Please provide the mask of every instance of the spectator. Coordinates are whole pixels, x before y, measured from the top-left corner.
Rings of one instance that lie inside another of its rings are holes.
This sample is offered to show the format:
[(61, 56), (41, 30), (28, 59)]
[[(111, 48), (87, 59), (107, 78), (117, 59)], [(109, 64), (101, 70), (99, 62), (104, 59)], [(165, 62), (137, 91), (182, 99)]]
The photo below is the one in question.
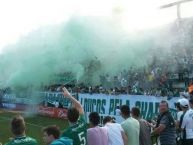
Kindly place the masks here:
[[(188, 109), (187, 110), (188, 106), (188, 100), (186, 99), (184, 99), (180, 101), (181, 105), (184, 106), (183, 109), (184, 113), (184, 117), (182, 119), (182, 123), (181, 127), (184, 132), (183, 136), (182, 145), (193, 145), (193, 112), (192, 108)], [(193, 105), (193, 101), (192, 99), (189, 101), (190, 103), (191, 108)]]
[(13, 133), (14, 137), (14, 139), (13, 139), (8, 143), (5, 145), (38, 145), (37, 141), (34, 139), (30, 137), (27, 137), (25, 133), (25, 129), (26, 130), (24, 118), (22, 116), (18, 115), (19, 116), (16, 116), (12, 119), (11, 124), (11, 132)]
[(130, 110), (129, 106), (125, 105), (121, 106), (121, 113), (122, 117), (126, 120), (124, 121), (123, 121), (121, 125), (123, 129), (127, 136), (128, 140), (128, 145), (139, 145), (139, 133), (140, 129), (139, 122), (135, 119), (131, 117), (130, 116)]
[(180, 145), (182, 137), (180, 127), (181, 129), (181, 123), (183, 122), (180, 122), (181, 118), (181, 117), (183, 114), (182, 108), (180, 104), (180, 100), (181, 100), (180, 98), (176, 104), (177, 114), (176, 126), (177, 130), (177, 140), (176, 140), (178, 145), (179, 143)]
[(59, 138), (60, 136), (60, 131), (58, 127), (54, 125), (52, 126), (48, 126), (43, 129), (43, 140), (46, 145), (73, 145), (73, 141), (70, 139), (66, 137), (63, 137)]
[(191, 82), (188, 88), (188, 91), (190, 95), (193, 95), (193, 82)]
[(115, 113), (116, 117), (115, 115), (116, 121), (118, 123), (120, 123), (124, 121), (124, 120), (121, 116), (120, 106), (117, 106), (115, 111), (116, 115)]
[(100, 122), (100, 117), (98, 113), (97, 112), (93, 112), (89, 114), (89, 120), (91, 128), (90, 127), (87, 131), (87, 137), (88, 145), (108, 145), (108, 138), (107, 129), (103, 127), (100, 127), (98, 126)]
[(57, 100), (53, 102), (53, 105), (57, 108), (59, 108), (59, 104), (60, 105), (58, 100)]
[(182, 107), (180, 105), (180, 100), (178, 100), (177, 104), (176, 102), (177, 115), (177, 126), (179, 126), (181, 116), (183, 115)]
[(179, 128), (182, 130), (180, 130), (181, 132), (181, 137), (180, 135), (181, 139), (181, 143), (182, 145), (185, 141), (186, 137), (186, 130), (185, 129), (181, 129), (182, 127), (182, 125), (183, 119), (185, 115), (189, 108), (189, 103), (187, 99), (184, 98), (179, 100), (180, 106), (183, 112), (183, 113), (180, 118)]
[(108, 139), (109, 144), (107, 145), (127, 145), (127, 140), (128, 142), (127, 138), (126, 134), (125, 134), (123, 129), (120, 124), (116, 123), (114, 123), (112, 122), (112, 118), (109, 116), (108, 116), (103, 119), (103, 123), (105, 126), (105, 128), (107, 128), (108, 137), (109, 141)]
[(139, 108), (135, 107), (133, 107), (131, 113), (133, 118), (134, 118), (139, 121), (140, 127), (139, 141), (139, 145), (151, 145), (151, 137), (150, 133), (151, 135), (151, 130), (148, 125), (148, 122), (145, 120), (140, 118), (140, 112)]
[(120, 106), (116, 106), (116, 110), (115, 111), (117, 116), (120, 115), (121, 110), (120, 112)]
[(67, 118), (70, 124), (70, 127), (63, 132), (62, 137), (67, 137), (73, 140), (73, 145), (86, 145), (87, 143), (86, 144), (87, 125), (84, 118), (84, 111), (80, 103), (73, 97), (71, 95), (66, 88), (63, 88), (63, 95), (71, 100), (74, 107), (68, 109), (67, 116)]
[(165, 101), (161, 101), (159, 106), (160, 116), (159, 114), (157, 122), (156, 127), (153, 132), (153, 134), (156, 134), (160, 136), (160, 141), (161, 145), (176, 145), (176, 137), (175, 122), (172, 116), (169, 111), (169, 107), (167, 102)]
[(190, 99), (189, 102), (190, 109), (192, 109), (193, 111), (193, 99)]

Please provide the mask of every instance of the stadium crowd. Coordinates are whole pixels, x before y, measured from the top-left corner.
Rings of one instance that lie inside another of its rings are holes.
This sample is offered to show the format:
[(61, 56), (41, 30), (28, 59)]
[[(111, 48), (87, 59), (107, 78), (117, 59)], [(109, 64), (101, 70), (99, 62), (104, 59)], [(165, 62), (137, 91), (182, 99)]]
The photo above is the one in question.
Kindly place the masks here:
[[(188, 86), (192, 85), (193, 77), (193, 55), (191, 52), (187, 55), (183, 55), (184, 53), (170, 55), (165, 58), (156, 58), (155, 56), (153, 63), (143, 68), (137, 68), (131, 67), (128, 69), (120, 70), (118, 74), (114, 75), (104, 74), (105, 75), (100, 75), (98, 85), (93, 85), (88, 83), (92, 82), (92, 77), (95, 72), (88, 72), (87, 76), (90, 76), (86, 82), (82, 83), (77, 84), (79, 85), (74, 85), (73, 81), (69, 85), (68, 89), (72, 90), (72, 92), (88, 93), (95, 94), (93, 93), (116, 94), (121, 94), (142, 95), (165, 96), (175, 97), (179, 97), (181, 92), (188, 92)], [(49, 86), (42, 88), (46, 91), (58, 91), (58, 88), (61, 84), (57, 85)], [(92, 70), (92, 65), (88, 67)], [(100, 68), (95, 68), (95, 65), (93, 66), (96, 70)]]
[[(100, 75), (100, 79), (99, 84), (101, 85), (86, 87), (90, 84), (84, 84), (80, 85), (81, 92), (101, 93), (116, 94), (120, 94), (143, 95), (166, 96), (172, 96), (177, 97), (180, 95), (179, 92), (188, 91), (187, 88), (192, 81), (193, 77), (193, 54), (191, 50), (193, 47), (184, 49), (180, 48), (173, 47), (172, 52), (174, 53), (162, 54), (161, 49), (159, 56), (153, 54), (156, 54), (155, 50), (150, 51), (149, 54), (152, 58), (153, 61), (146, 66), (138, 68), (134, 66), (127, 69), (120, 70), (116, 75), (110, 75), (108, 74)], [(180, 84), (180, 83), (184, 85), (178, 88), (176, 84)], [(91, 76), (94, 74), (86, 74)], [(86, 81), (90, 83), (92, 81)], [(96, 65), (92, 66), (95, 68)]]
[[(108, 74), (104, 74), (99, 76), (99, 80), (95, 83), (90, 84), (92, 81), (92, 77), (97, 69), (100, 69), (100, 60), (92, 60), (89, 66), (85, 67), (85, 71), (88, 80), (81, 83), (73, 82), (73, 75), (70, 73), (58, 74), (61, 78), (65, 80), (65, 76), (68, 84), (66, 85), (70, 92), (88, 93), (92, 94), (96, 93), (111, 94), (119, 95), (118, 94), (143, 95), (164, 96), (175, 97), (179, 97), (181, 92), (187, 92), (188, 90), (187, 88), (193, 84), (193, 55), (191, 51), (184, 52), (185, 50), (179, 52), (177, 51), (171, 55), (169, 54), (163, 58), (161, 56), (153, 58), (152, 63), (146, 66), (137, 68), (133, 67), (126, 69), (120, 70), (119, 73), (112, 75)], [(59, 87), (61, 86), (62, 81), (59, 81), (58, 84), (47, 86), (42, 85), (40, 91), (48, 91), (55, 92), (60, 91)], [(1, 97), (3, 94), (15, 92), (9, 87), (5, 88), (0, 88), (0, 95)], [(14, 90), (27, 90), (26, 94), (27, 93), (31, 94), (31, 86), (24, 88), (17, 88)], [(93, 70), (92, 72), (86, 70)], [(63, 82), (64, 85), (66, 82)], [(92, 85), (97, 84), (99, 85)]]
[[(169, 111), (169, 107), (167, 101), (161, 101), (159, 105), (159, 114), (156, 121), (148, 122), (140, 117), (140, 109), (136, 107), (130, 109), (128, 105), (124, 105), (120, 107), (120, 114), (125, 120), (120, 124), (116, 123), (109, 115), (103, 119), (103, 126), (101, 126), (100, 117), (97, 112), (91, 112), (89, 115), (89, 128), (85, 121), (84, 116), (84, 111), (79, 101), (76, 100), (69, 92), (66, 88), (63, 88), (63, 95), (72, 101), (73, 107), (68, 108), (67, 117), (69, 123), (69, 127), (60, 135), (60, 129), (55, 125), (48, 126), (42, 129), (43, 135), (42, 137), (45, 144), (48, 145), (149, 145), (158, 144), (158, 140), (161, 145), (193, 145), (193, 99), (188, 100), (184, 98), (180, 99), (176, 104), (178, 111), (177, 116), (178, 116), (176, 121), (173, 117)], [(26, 131), (24, 118), (21, 116), (17, 116), (12, 119), (11, 124), (11, 131), (14, 137), (5, 145), (38, 145), (36, 139), (26, 136), (25, 129)]]

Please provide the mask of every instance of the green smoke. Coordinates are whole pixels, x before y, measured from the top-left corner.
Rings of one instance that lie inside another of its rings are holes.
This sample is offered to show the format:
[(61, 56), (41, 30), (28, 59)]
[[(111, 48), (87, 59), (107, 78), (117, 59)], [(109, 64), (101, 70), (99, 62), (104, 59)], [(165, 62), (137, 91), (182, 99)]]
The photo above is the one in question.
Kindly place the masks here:
[(69, 20), (69, 21), (63, 24), (44, 27), (30, 33), (26, 36), (21, 38), (17, 43), (11, 46), (7, 47), (3, 54), (1, 54), (0, 67), (0, 82), (6, 86), (27, 86), (29, 85), (38, 86), (51, 83), (55, 75), (64, 72), (72, 72), (72, 73), (78, 82), (86, 82), (92, 84), (99, 84), (99, 76), (106, 74), (115, 75), (124, 69), (127, 69), (131, 67), (143, 67), (150, 63), (151, 59), (148, 52), (154, 47), (154, 42), (151, 33), (139, 32), (134, 35), (125, 31), (117, 21), (116, 23), (113, 19), (100, 17), (76, 17)]

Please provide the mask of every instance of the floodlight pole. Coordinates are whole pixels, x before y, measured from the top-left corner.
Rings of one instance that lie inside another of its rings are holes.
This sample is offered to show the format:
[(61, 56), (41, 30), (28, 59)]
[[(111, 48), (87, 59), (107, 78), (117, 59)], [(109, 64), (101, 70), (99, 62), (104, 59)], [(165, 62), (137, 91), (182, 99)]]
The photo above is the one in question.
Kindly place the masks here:
[(179, 21), (181, 18), (181, 5), (179, 3), (177, 6), (177, 17)]
[(159, 8), (162, 9), (173, 7), (175, 6), (176, 7), (177, 15), (177, 24), (176, 22), (178, 29), (179, 27), (179, 31), (183, 32), (181, 34), (183, 35), (184, 34), (183, 31), (183, 27), (181, 27), (181, 5), (185, 3), (193, 1), (193, 0), (181, 0), (176, 2), (175, 2), (160, 6)]
[(182, 43), (183, 47), (185, 42), (184, 41), (185, 37), (184, 39), (184, 34), (183, 27), (181, 27), (180, 23), (181, 25), (181, 4), (193, 1), (193, 0), (182, 0), (175, 2), (161, 6), (160, 9), (170, 8), (171, 7), (176, 6), (177, 12), (177, 21), (178, 19), (177, 24), (179, 28), (179, 32), (180, 31), (182, 35), (181, 40), (182, 38)]
[(193, 1), (193, 0), (182, 0), (180, 1), (179, 1), (167, 4), (160, 7), (160, 9), (170, 8), (171, 7), (176, 6), (177, 10), (177, 17), (179, 21), (181, 18), (181, 8), (180, 10), (181, 4), (188, 2)]

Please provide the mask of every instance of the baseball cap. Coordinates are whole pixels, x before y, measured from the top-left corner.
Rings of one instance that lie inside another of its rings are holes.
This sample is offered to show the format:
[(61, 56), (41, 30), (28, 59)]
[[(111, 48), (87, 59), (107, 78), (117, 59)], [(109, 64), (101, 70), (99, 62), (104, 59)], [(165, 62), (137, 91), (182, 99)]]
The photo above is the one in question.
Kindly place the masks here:
[(181, 106), (187, 108), (189, 107), (189, 101), (186, 99), (184, 98), (179, 100)]

